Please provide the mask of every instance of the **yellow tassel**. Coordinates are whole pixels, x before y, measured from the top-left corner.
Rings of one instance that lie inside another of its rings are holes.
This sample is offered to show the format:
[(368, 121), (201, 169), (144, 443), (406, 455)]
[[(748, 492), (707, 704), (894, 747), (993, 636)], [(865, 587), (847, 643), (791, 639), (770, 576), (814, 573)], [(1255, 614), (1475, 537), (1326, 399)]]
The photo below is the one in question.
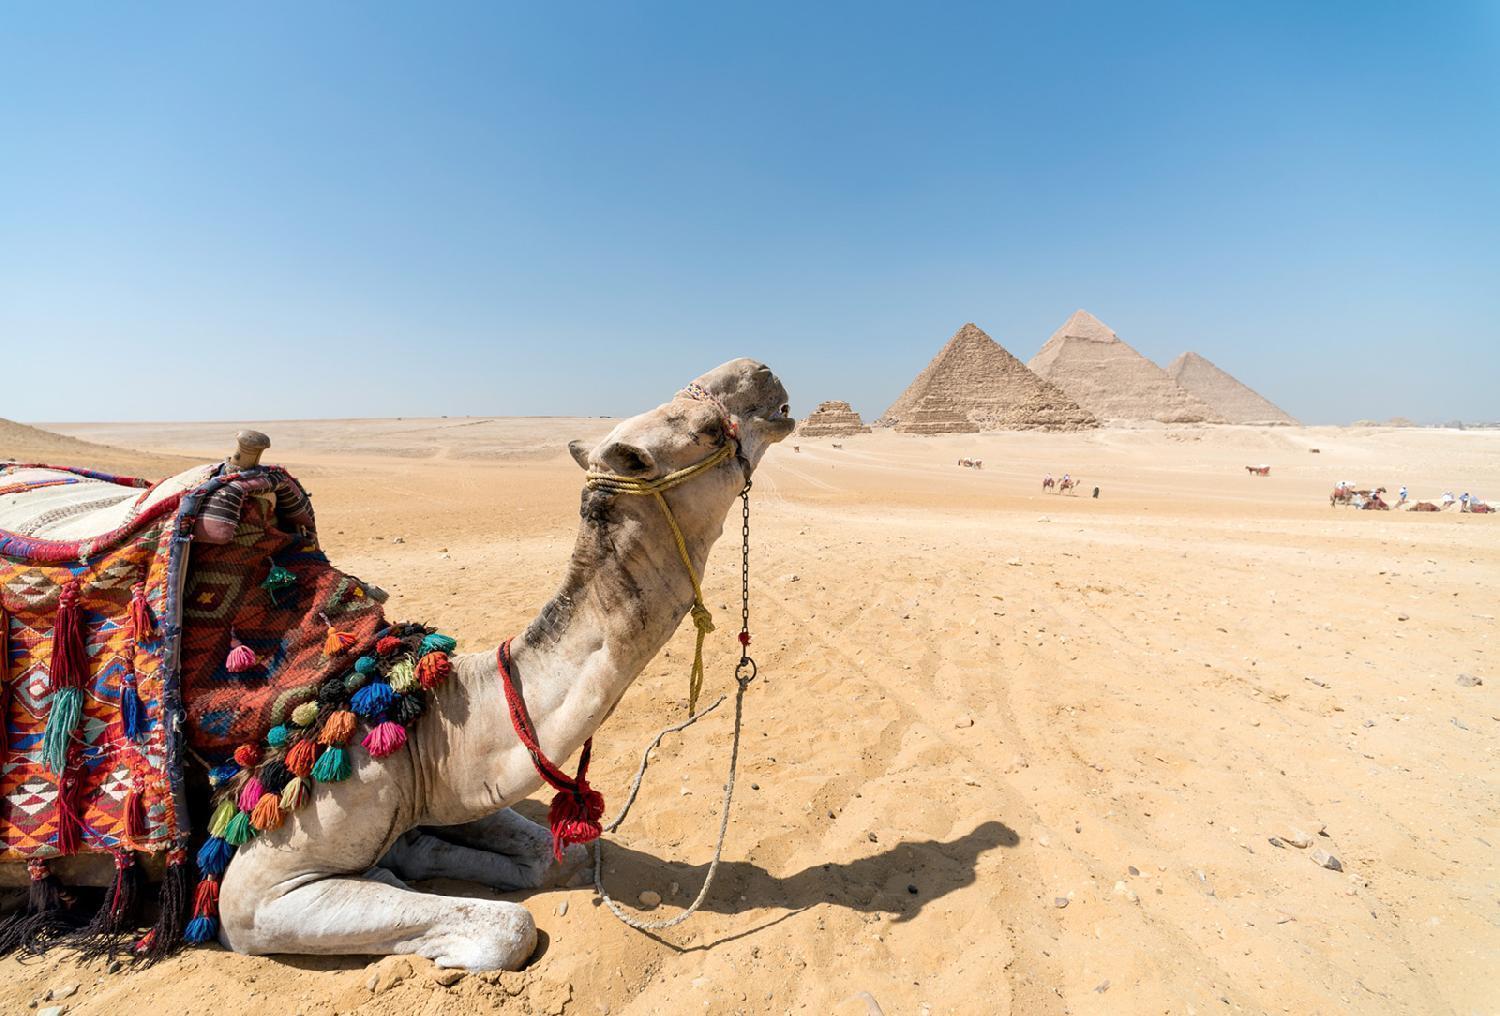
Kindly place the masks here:
[(416, 668), (410, 657), (405, 657), (390, 668), (387, 679), (392, 689), (399, 693), (406, 693), (416, 690), (420, 685), (416, 675)]

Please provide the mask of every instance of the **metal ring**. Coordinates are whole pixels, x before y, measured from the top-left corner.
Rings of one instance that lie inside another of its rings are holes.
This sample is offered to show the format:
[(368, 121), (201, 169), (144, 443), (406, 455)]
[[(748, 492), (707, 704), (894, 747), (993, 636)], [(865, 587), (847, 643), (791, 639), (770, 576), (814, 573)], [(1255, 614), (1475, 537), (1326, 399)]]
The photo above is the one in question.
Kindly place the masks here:
[[(755, 661), (751, 658), (747, 656), (740, 660), (735, 669), (734, 675), (736, 680), (742, 683), (748, 683), (754, 680), (757, 675), (758, 671)], [(748, 666), (748, 676), (744, 673)]]

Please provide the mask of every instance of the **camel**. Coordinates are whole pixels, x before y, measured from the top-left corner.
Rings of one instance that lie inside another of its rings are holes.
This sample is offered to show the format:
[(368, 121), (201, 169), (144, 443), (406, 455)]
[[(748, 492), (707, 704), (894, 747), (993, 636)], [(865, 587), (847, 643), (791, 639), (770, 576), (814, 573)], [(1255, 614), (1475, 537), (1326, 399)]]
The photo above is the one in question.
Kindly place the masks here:
[(1058, 483), (1058, 494), (1065, 493), (1076, 488), (1081, 481), (1074, 478), (1065, 477)]
[(1042, 488), (1044, 492), (1053, 489), (1056, 485), (1055, 479), (1049, 474), (1042, 480)]
[[(358, 752), (351, 780), (323, 785), (295, 819), (241, 847), (224, 876), (219, 899), (220, 943), (245, 954), (420, 955), (445, 968), (518, 970), (533, 954), (538, 937), (532, 917), (521, 903), (426, 894), (408, 889), (408, 881), (443, 877), (475, 882), (505, 892), (565, 883), (581, 866), (587, 848), (574, 844), (555, 857), (549, 831), (510, 809), (543, 783), (513, 727), (499, 676), (496, 649), (454, 657), (452, 677), (438, 688), (406, 745), (380, 761)], [(511, 645), (511, 670), (546, 756), (564, 767), (615, 709), (626, 690), (670, 638), (694, 601), (693, 584), (655, 498), (624, 496), (590, 485), (582, 495), (580, 530), (559, 590)], [(722, 365), (696, 379), (696, 390), (619, 424), (593, 449), (572, 441), (569, 453), (587, 472), (648, 480), (701, 463), (738, 438), (736, 451), (665, 493), (694, 567), (700, 575), (729, 510), (768, 448), (793, 432), (785, 388), (767, 366), (742, 358)]]
[(1270, 465), (1262, 465), (1256, 466), (1246, 465), (1245, 468), (1250, 475), (1265, 476), (1270, 476)]

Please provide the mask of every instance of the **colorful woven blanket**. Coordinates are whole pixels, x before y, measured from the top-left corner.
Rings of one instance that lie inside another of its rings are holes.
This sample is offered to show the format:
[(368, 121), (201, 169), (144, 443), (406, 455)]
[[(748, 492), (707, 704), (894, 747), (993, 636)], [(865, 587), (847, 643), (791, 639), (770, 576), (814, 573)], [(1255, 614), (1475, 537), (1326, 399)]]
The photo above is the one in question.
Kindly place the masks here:
[[(158, 922), (136, 945), (137, 954), (152, 959), (217, 935), (217, 883), (237, 847), (279, 824), (308, 798), (315, 784), (348, 778), (347, 744), (363, 721), (369, 728), (362, 747), (378, 758), (399, 749), (425, 705), (424, 693), (447, 676), (452, 639), (419, 625), (386, 625), (379, 603), (384, 594), (333, 567), (319, 548), (307, 493), (287, 473), (272, 466), (231, 474), (206, 466), (156, 484), (74, 469), (11, 466), (0, 469), (0, 861), (28, 861), (33, 885), (26, 911), (0, 923), (0, 951), (40, 948), (67, 933), (89, 950), (111, 953), (136, 924), (137, 854), (165, 854)], [(46, 860), (81, 852), (114, 856), (116, 880), (91, 918), (70, 912)], [(219, 801), (207, 828), (194, 837), (184, 771), (201, 760)], [(205, 831), (209, 834), (196, 854), (200, 878), (188, 918), (186, 857)]]

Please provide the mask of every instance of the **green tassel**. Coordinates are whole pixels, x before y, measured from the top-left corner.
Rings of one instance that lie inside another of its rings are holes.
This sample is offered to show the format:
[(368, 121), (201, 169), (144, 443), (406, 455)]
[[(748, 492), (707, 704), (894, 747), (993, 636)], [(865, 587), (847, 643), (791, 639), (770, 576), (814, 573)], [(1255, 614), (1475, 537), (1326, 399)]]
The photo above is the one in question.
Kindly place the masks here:
[(236, 847), (241, 846), (248, 842), (256, 835), (256, 831), (250, 822), (250, 814), (243, 811), (236, 811), (236, 813), (226, 826), (223, 837), (226, 842)]
[(268, 732), (265, 739), (268, 745), (274, 747), (279, 747), (285, 745), (289, 735), (290, 734), (285, 724), (273, 726)]
[(213, 813), (208, 829), (210, 836), (224, 838), (227, 826), (238, 810), (234, 802), (228, 798), (221, 801)]
[(346, 780), (351, 774), (351, 768), (344, 750), (337, 747), (329, 747), (318, 759), (312, 771), (313, 778), (320, 782), (330, 783)]
[(292, 712), (291, 718), (293, 723), (302, 727), (308, 727), (316, 721), (318, 714), (318, 704), (314, 702), (306, 702), (297, 706)]
[(441, 633), (434, 632), (425, 636), (421, 642), (420, 651), (421, 655), (435, 651), (450, 653), (456, 648), (456, 640), (449, 636)]
[(83, 692), (81, 688), (65, 687), (54, 692), (50, 706), (43, 738), (42, 757), (48, 769), (55, 774), (61, 774), (66, 766), (69, 746), (82, 718)]
[(277, 603), (277, 594), (282, 590), (296, 583), (296, 576), (287, 569), (273, 563), (266, 578), (260, 585), (267, 591), (273, 604)]
[(409, 657), (404, 657), (390, 668), (387, 679), (393, 690), (403, 694), (418, 689), (419, 685), (415, 672), (415, 666)]
[(346, 675), (343, 680), (345, 690), (352, 694), (365, 684), (367, 678), (365, 674), (357, 670), (355, 670)]

